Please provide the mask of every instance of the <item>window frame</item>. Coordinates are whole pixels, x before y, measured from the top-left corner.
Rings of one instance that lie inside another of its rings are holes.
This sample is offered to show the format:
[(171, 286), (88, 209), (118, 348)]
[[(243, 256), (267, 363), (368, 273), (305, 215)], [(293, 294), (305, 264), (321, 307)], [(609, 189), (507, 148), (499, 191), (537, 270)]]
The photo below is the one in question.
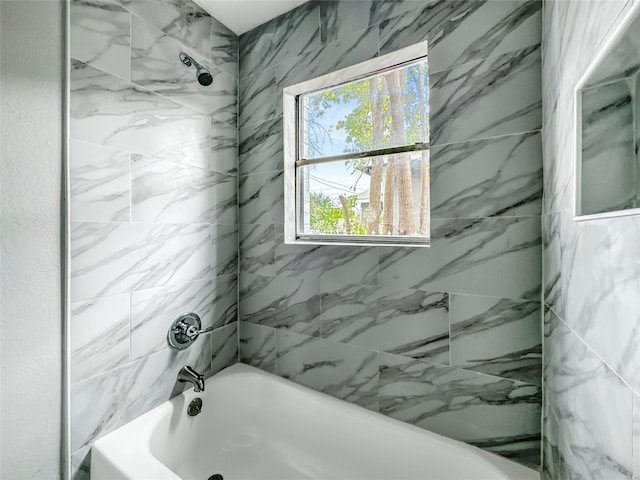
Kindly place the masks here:
[(298, 231), (300, 224), (300, 206), (298, 200), (302, 201), (301, 188), (296, 169), (303, 166), (345, 160), (400, 153), (430, 150), (429, 143), (418, 143), (354, 153), (350, 153), (314, 159), (301, 159), (302, 117), (302, 112), (299, 106), (299, 97), (354, 81), (425, 60), (428, 56), (427, 41), (419, 43), (331, 73), (287, 87), (283, 89), (283, 139), (284, 161), (284, 244), (381, 246), (430, 247), (430, 235), (424, 236), (354, 235), (305, 234)]

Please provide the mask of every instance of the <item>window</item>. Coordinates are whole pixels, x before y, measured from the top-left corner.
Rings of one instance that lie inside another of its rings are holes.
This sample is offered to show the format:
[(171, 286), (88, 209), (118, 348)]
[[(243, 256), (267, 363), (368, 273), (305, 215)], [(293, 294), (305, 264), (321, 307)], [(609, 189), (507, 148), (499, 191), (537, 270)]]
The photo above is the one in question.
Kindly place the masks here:
[(428, 70), (426, 44), (422, 43), (285, 89), (284, 94), (285, 178), (285, 243), (429, 246), (429, 149)]

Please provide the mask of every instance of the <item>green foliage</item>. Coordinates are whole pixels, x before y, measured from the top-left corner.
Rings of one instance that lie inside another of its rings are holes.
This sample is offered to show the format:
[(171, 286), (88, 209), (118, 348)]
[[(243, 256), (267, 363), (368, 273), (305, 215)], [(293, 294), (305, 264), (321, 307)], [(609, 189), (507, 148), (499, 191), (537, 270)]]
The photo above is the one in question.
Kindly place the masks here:
[[(342, 206), (339, 201), (335, 201), (327, 194), (310, 192), (310, 225), (313, 232), (324, 234), (345, 234), (345, 222), (344, 211)], [(365, 229), (356, 210), (358, 200), (356, 195), (346, 197), (347, 209), (349, 213), (349, 218), (351, 226), (351, 234), (358, 235), (365, 235)]]

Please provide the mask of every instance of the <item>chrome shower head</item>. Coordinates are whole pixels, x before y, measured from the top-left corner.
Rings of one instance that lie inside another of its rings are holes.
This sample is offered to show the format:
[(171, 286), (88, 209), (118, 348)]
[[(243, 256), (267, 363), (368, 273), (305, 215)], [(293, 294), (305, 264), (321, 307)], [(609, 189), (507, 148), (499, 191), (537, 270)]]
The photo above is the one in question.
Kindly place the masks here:
[(191, 67), (192, 65), (196, 67), (196, 77), (199, 83), (204, 86), (208, 86), (212, 84), (213, 78), (210, 72), (202, 65), (198, 63), (195, 59), (184, 52), (181, 52), (179, 56), (181, 63), (187, 67)]

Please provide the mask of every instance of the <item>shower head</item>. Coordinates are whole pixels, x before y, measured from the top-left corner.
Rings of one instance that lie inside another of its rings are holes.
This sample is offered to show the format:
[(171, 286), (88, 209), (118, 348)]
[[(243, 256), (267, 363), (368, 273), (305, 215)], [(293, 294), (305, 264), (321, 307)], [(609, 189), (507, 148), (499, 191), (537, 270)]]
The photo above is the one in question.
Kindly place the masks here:
[(211, 74), (204, 66), (200, 64), (194, 59), (190, 56), (184, 52), (181, 52), (179, 56), (181, 63), (187, 67), (191, 67), (192, 65), (196, 67), (196, 77), (199, 83), (204, 86), (208, 86), (212, 84), (213, 78)]

